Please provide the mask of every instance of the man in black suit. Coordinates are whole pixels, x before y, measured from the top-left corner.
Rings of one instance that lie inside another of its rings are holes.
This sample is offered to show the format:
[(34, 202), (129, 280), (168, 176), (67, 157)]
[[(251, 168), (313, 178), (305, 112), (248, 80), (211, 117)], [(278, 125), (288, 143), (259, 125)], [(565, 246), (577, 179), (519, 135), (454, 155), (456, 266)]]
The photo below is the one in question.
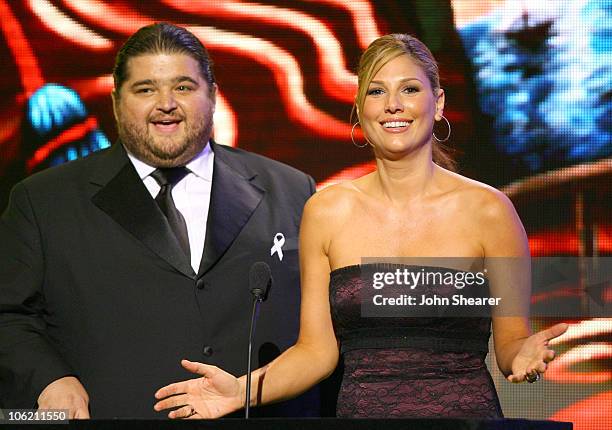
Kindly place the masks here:
[(248, 285), (249, 267), (259, 260), (271, 266), (274, 283), (268, 299), (262, 306), (255, 343), (255, 368), (264, 364), (295, 341), (299, 317), (298, 228), (304, 203), (315, 190), (312, 179), (299, 171), (257, 155), (215, 144), (210, 138), (216, 86), (208, 53), (198, 40), (186, 30), (166, 23), (143, 27), (128, 40), (117, 55), (114, 73), (113, 105), (121, 143), (89, 157), (35, 174), (15, 186), (0, 225), (0, 404), (6, 408), (46, 408), (69, 409), (71, 418), (164, 417), (153, 410), (156, 389), (189, 376), (179, 365), (182, 358), (212, 363), (237, 374), (244, 374), (251, 301)]

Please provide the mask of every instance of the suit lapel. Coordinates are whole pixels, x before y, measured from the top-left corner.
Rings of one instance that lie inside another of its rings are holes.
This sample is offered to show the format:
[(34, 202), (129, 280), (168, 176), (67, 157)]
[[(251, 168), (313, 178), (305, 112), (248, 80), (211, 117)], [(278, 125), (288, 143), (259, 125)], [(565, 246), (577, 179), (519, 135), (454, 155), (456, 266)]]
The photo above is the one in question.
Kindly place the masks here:
[(117, 142), (104, 157), (101, 168), (93, 173), (91, 182), (102, 187), (92, 197), (93, 203), (133, 236), (176, 269), (187, 276), (193, 278), (195, 274), (187, 258), (184, 254), (165, 217), (151, 196), (128, 158), (122, 145)]
[(214, 152), (214, 162), (211, 195), (203, 256), (200, 266), (199, 276), (203, 275), (213, 267), (229, 248), (241, 231), (263, 198), (264, 191), (252, 182), (256, 175), (244, 164), (240, 160), (240, 154), (231, 154), (232, 150), (211, 142), (211, 146)]

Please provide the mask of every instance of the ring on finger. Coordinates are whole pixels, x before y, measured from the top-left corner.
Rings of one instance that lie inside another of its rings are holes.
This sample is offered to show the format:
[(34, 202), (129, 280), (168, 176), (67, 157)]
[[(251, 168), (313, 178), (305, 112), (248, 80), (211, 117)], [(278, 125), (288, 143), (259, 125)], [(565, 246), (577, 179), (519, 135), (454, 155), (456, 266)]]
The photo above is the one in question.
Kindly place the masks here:
[(533, 383), (537, 382), (540, 378), (540, 376), (539, 372), (535, 371), (534, 372), (528, 373), (526, 374), (525, 379), (528, 383)]

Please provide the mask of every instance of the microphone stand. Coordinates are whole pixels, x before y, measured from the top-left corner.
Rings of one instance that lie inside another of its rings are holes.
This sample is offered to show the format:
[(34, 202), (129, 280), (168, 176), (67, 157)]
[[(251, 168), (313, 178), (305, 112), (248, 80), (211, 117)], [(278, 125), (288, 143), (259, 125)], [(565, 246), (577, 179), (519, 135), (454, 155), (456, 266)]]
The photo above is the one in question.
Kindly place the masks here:
[(260, 293), (253, 292), (254, 295), (253, 300), (253, 304), (251, 321), (249, 334), (248, 353), (246, 380), (245, 409), (245, 419), (249, 419), (250, 407), (251, 380), (252, 358), (252, 350), (253, 340), (255, 329), (259, 306), (263, 299)]
[(245, 406), (245, 419), (249, 418), (250, 411), (251, 383), (252, 359), (252, 350), (257, 317), (259, 312), (260, 303), (266, 299), (270, 287), (272, 283), (271, 269), (265, 262), (256, 262), (251, 267), (249, 271), (249, 281), (250, 291), (253, 297), (252, 308), (252, 313), (249, 333), (248, 352), (246, 380)]

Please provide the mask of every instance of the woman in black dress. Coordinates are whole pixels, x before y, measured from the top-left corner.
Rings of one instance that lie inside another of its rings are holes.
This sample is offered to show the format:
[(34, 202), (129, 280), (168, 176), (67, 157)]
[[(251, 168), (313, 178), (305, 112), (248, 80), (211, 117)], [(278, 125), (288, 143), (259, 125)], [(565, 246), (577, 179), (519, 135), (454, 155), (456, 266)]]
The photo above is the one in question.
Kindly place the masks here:
[[(500, 191), (452, 172), (450, 160), (440, 148), (433, 133), (434, 122), (443, 120), (445, 92), (440, 88), (437, 63), (425, 45), (410, 35), (394, 34), (376, 39), (361, 56), (355, 110), (366, 140), (376, 157), (377, 170), (357, 179), (326, 188), (313, 196), (305, 206), (300, 235), (302, 293), (300, 334), (297, 343), (272, 362), (253, 372), (252, 405), (287, 399), (301, 393), (328, 376), (336, 366), (341, 350), (344, 355), (345, 369), (338, 405), (338, 417), (501, 417), (501, 411), (495, 390), (484, 361), (491, 324), (489, 317), (362, 318), (361, 312), (361, 291), (372, 288), (372, 278), (363, 274), (405, 268), (404, 264), (362, 263), (363, 257), (415, 257), (452, 258), (469, 266), (439, 268), (456, 274), (475, 266), (482, 268), (487, 257), (507, 257), (509, 261), (529, 261), (526, 233), (510, 201)], [(530, 295), (528, 267), (513, 276), (506, 265), (492, 264), (487, 273), (493, 297), (502, 297), (516, 305), (515, 311), (492, 315), (492, 329), (498, 366), (511, 382), (536, 381), (554, 355), (547, 341), (564, 333), (568, 326), (562, 323), (532, 335), (526, 313)], [(156, 410), (171, 409), (170, 418), (218, 417), (243, 407), (246, 377), (236, 378), (213, 366), (183, 360), (183, 367), (203, 377), (168, 385), (157, 392)]]

